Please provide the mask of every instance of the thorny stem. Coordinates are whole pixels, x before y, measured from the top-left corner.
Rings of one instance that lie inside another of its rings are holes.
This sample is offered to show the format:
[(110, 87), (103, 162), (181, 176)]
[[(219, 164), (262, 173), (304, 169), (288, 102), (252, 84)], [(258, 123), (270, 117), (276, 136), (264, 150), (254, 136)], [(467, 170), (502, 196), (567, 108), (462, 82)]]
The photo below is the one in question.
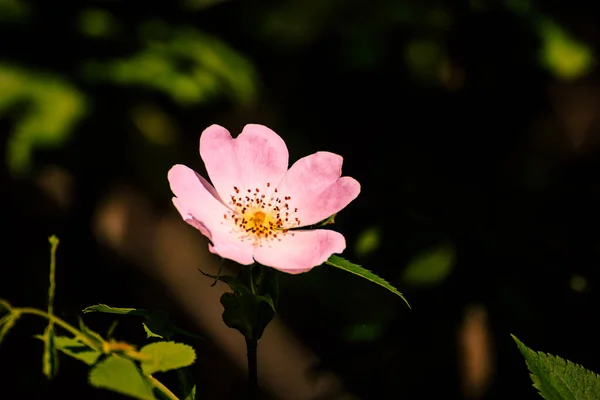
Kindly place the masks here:
[[(54, 315), (38, 309), (26, 307), (22, 308), (12, 308), (8, 303), (3, 300), (0, 300), (0, 305), (4, 306), (12, 313), (18, 316), (23, 314), (36, 315), (45, 318), (55, 325), (59, 326), (70, 333), (83, 343), (94, 349), (97, 347), (96, 344), (92, 343), (82, 332), (67, 322)], [(168, 400), (179, 400), (177, 396), (172, 392), (158, 380), (150, 375), (145, 376), (153, 386), (165, 396)], [(108, 343), (103, 340), (103, 348), (108, 347)], [(131, 356), (136, 354), (128, 354)]]

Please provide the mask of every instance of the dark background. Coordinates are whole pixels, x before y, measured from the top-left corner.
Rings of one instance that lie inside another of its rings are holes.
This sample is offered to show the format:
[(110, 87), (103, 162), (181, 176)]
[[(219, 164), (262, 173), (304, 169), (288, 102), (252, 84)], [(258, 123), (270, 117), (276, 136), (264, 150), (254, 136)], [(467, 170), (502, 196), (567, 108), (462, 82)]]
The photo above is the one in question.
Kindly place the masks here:
[[(476, 304), (487, 316), (478, 328), (490, 336), (492, 345), (481, 350), (494, 369), (483, 394), (470, 395), (480, 399), (537, 398), (523, 360), (510, 336), (511, 332), (532, 348), (559, 355), (599, 372), (597, 329), (600, 201), (598, 119), (600, 89), (595, 59), (578, 56), (599, 51), (598, 9), (592, 1), (431, 1), (300, 1), (146, 2), (113, 0), (69, 3), (0, 0), (0, 75), (1, 199), (0, 296), (16, 305), (45, 307), (47, 289), (48, 235), (59, 235), (56, 314), (73, 322), (81, 309), (93, 303), (128, 304), (168, 309), (182, 326), (194, 330), (164, 287), (99, 242), (91, 226), (98, 203), (113, 186), (127, 184), (141, 193), (161, 212), (173, 212), (166, 171), (177, 162), (202, 170), (197, 148), (200, 131), (215, 122), (238, 134), (246, 123), (265, 123), (287, 141), (292, 161), (320, 149), (344, 156), (344, 173), (362, 183), (361, 195), (337, 217), (335, 228), (346, 235), (348, 246), (344, 256), (386, 278), (407, 296), (412, 308), (377, 286), (323, 266), (301, 276), (283, 276), (280, 316), (323, 361), (322, 368), (339, 374), (351, 392), (364, 399), (469, 398), (461, 388), (461, 338), (466, 311)], [(57, 380), (48, 383), (41, 373), (41, 344), (30, 337), (43, 330), (43, 322), (29, 320), (19, 323), (0, 348), (1, 390), (11, 398), (47, 398), (69, 394), (83, 398), (117, 398), (113, 394), (88, 388), (82, 365), (64, 358)], [(242, 398), (243, 375), (211, 342), (196, 344), (199, 360), (196, 370), (200, 398)], [(69, 201), (62, 206), (39, 183), (50, 165), (73, 182)], [(406, 273), (419, 255), (432, 255), (441, 246), (450, 251), (426, 282)], [(359, 251), (356, 246), (367, 229), (377, 232), (374, 251)], [(132, 341), (144, 341), (134, 323), (122, 322), (123, 336)], [(99, 332), (108, 328), (111, 318), (85, 317)], [(547, 20), (573, 38), (567, 44), (546, 28)], [(147, 47), (171, 68), (167, 73), (144, 55)], [(179, 29), (185, 26), (197, 30), (193, 47)], [(62, 92), (77, 93), (73, 108), (51, 107), (68, 103)], [(142, 60), (128, 69), (114, 62), (135, 57)], [(374, 334), (351, 335), (352, 327), (368, 326)], [(182, 81), (196, 72), (204, 71), (203, 80)], [(15, 162), (16, 154), (30, 154), (29, 162)], [(28, 151), (14, 144), (20, 137)], [(60, 78), (59, 89), (49, 84)], [(477, 350), (477, 339), (467, 340)]]

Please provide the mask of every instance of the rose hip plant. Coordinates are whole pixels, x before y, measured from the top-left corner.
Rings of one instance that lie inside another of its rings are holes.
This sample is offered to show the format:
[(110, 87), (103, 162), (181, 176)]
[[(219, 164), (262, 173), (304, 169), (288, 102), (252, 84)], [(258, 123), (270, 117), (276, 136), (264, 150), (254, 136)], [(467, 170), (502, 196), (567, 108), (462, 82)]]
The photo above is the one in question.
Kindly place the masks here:
[[(167, 175), (174, 196), (172, 202), (183, 219), (209, 240), (208, 251), (224, 259), (228, 259), (242, 265), (237, 276), (203, 274), (228, 285), (232, 291), (222, 294), (223, 320), (228, 327), (238, 330), (244, 337), (247, 345), (248, 375), (248, 398), (256, 399), (258, 395), (257, 362), (257, 346), (265, 328), (276, 314), (279, 296), (278, 273), (301, 274), (323, 264), (350, 272), (382, 286), (406, 301), (402, 294), (389, 283), (372, 272), (339, 256), (347, 246), (344, 236), (330, 228), (336, 215), (360, 194), (360, 185), (355, 179), (341, 175), (343, 157), (329, 152), (320, 152), (301, 158), (290, 167), (287, 145), (275, 132), (263, 125), (248, 124), (235, 139), (221, 126), (211, 125), (200, 136), (200, 153), (211, 182), (183, 164), (173, 166)], [(18, 319), (25, 315), (33, 315), (47, 319), (48, 324), (42, 335), (36, 337), (44, 342), (42, 369), (50, 380), (57, 374), (59, 352), (83, 362), (90, 367), (89, 383), (95, 387), (107, 389), (138, 399), (194, 399), (196, 390), (187, 367), (194, 362), (196, 354), (190, 345), (174, 341), (174, 337), (197, 337), (170, 323), (166, 313), (133, 308), (121, 308), (100, 304), (87, 307), (82, 313), (97, 312), (138, 316), (144, 320), (142, 326), (150, 343), (141, 347), (112, 338), (112, 327), (105, 337), (87, 327), (80, 318), (78, 328), (53, 314), (55, 259), (58, 238), (51, 237), (50, 285), (47, 310), (12, 306), (7, 300), (0, 300), (0, 343)], [(180, 384), (179, 390), (170, 390), (154, 377), (155, 372), (177, 371)]]
[[(278, 273), (296, 274), (305, 273), (321, 265), (336, 267), (372, 281), (406, 300), (396, 288), (370, 271), (339, 256), (346, 247), (345, 236), (331, 229), (335, 216), (360, 194), (360, 185), (354, 178), (341, 176), (342, 156), (327, 152), (318, 152), (300, 159), (288, 169), (288, 150), (283, 140), (272, 130), (262, 125), (250, 124), (234, 139), (224, 127), (212, 125), (200, 135), (200, 152), (211, 182), (183, 164), (173, 166), (168, 173), (174, 206), (185, 221), (209, 240), (208, 251), (224, 259), (229, 259), (241, 265), (237, 276), (203, 274), (228, 285), (232, 291), (222, 294), (223, 320), (228, 327), (238, 330), (244, 337), (247, 347), (248, 375), (248, 399), (258, 399), (257, 346), (265, 328), (276, 314), (279, 296)], [(53, 236), (50, 240), (50, 279), (47, 310), (13, 306), (6, 300), (0, 299), (0, 342), (22, 316), (38, 316), (49, 322), (42, 334), (35, 337), (43, 342), (42, 371), (50, 380), (58, 372), (58, 353), (77, 359), (90, 367), (89, 383), (97, 388), (108, 389), (136, 399), (195, 399), (196, 388), (188, 368), (197, 358), (193, 348), (179, 339), (199, 337), (172, 324), (165, 312), (131, 308), (120, 308), (99, 304), (84, 308), (83, 313), (97, 312), (140, 317), (149, 343), (141, 346), (113, 339), (114, 324), (104, 337), (87, 327), (80, 317), (77, 327), (57, 317), (53, 310), (55, 291), (55, 256), (59, 240)], [(513, 336), (530, 370), (533, 383), (542, 397), (548, 400), (600, 399), (600, 376), (578, 365), (558, 357), (533, 351)], [(174, 370), (178, 375), (179, 388), (170, 390), (153, 375)]]

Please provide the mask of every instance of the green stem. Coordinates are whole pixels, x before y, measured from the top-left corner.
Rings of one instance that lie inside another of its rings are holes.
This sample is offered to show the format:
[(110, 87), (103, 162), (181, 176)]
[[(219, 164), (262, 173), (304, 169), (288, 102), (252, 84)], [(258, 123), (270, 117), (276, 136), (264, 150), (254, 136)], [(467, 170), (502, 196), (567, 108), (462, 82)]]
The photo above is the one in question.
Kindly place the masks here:
[[(48, 293), (48, 314), (53, 315), (53, 303), (55, 295), (55, 288), (56, 284), (55, 282), (56, 260), (56, 250), (60, 241), (53, 235), (49, 240), (51, 245), (50, 258), (49, 288)], [(49, 321), (52, 323), (52, 320)]]
[[(23, 314), (36, 315), (47, 319), (53, 323), (61, 327), (78, 338), (83, 339), (84, 337), (81, 331), (65, 321), (54, 315), (34, 308), (25, 307), (23, 308), (13, 308), (12, 311), (16, 314)], [(90, 347), (94, 348), (93, 343)], [(88, 342), (84, 344), (89, 345)]]
[(150, 375), (147, 376), (147, 377), (154, 387), (162, 393), (167, 399), (174, 400), (179, 400), (179, 398), (165, 386), (159, 381), (157, 379)]
[(248, 338), (246, 338), (247, 355), (248, 369), (248, 400), (258, 400), (258, 391), (257, 356), (257, 340)]

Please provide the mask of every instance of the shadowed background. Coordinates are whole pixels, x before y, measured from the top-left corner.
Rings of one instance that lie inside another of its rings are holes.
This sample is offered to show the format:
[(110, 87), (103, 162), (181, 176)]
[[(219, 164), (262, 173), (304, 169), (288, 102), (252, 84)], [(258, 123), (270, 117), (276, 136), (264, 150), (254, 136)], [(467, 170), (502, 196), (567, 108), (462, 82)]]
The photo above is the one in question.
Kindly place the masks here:
[[(226, 289), (201, 276), (195, 268), (216, 272), (219, 260), (207, 252), (207, 240), (178, 218), (165, 174), (173, 164), (183, 163), (205, 174), (197, 150), (202, 129), (216, 122), (237, 135), (246, 123), (263, 123), (281, 135), (289, 146), (291, 162), (320, 149), (343, 155), (343, 172), (362, 183), (361, 195), (336, 217), (334, 228), (347, 236), (346, 257), (386, 278), (407, 296), (413, 310), (383, 288), (323, 265), (306, 274), (281, 277), (282, 301), (278, 318), (268, 327), (259, 347), (259, 367), (265, 399), (406, 399), (438, 397), (464, 399), (538, 398), (510, 332), (534, 349), (554, 353), (599, 372), (597, 313), (598, 297), (600, 169), (599, 132), (600, 91), (596, 56), (600, 42), (599, 11), (592, 1), (473, 0), (469, 1), (254, 1), (182, 0), (170, 2), (90, 1), (71, 5), (42, 1), (0, 0), (0, 176), (2, 225), (0, 295), (15, 305), (45, 308), (49, 254), (47, 236), (59, 235), (55, 313), (74, 323), (82, 308), (95, 303), (167, 310), (178, 325), (205, 337), (192, 343), (199, 357), (194, 370), (200, 399), (236, 399), (245, 396), (245, 362), (242, 336), (222, 325), (219, 296)], [(1, 389), (15, 398), (38, 399), (70, 393), (82, 398), (122, 398), (87, 386), (87, 371), (76, 361), (62, 357), (58, 378), (48, 383), (41, 373), (41, 343), (31, 337), (44, 329), (43, 321), (29, 319), (19, 322), (0, 348)], [(121, 318), (115, 336), (139, 344), (146, 340), (138, 320)], [(84, 318), (91, 327), (105, 333), (114, 317), (90, 314)]]

